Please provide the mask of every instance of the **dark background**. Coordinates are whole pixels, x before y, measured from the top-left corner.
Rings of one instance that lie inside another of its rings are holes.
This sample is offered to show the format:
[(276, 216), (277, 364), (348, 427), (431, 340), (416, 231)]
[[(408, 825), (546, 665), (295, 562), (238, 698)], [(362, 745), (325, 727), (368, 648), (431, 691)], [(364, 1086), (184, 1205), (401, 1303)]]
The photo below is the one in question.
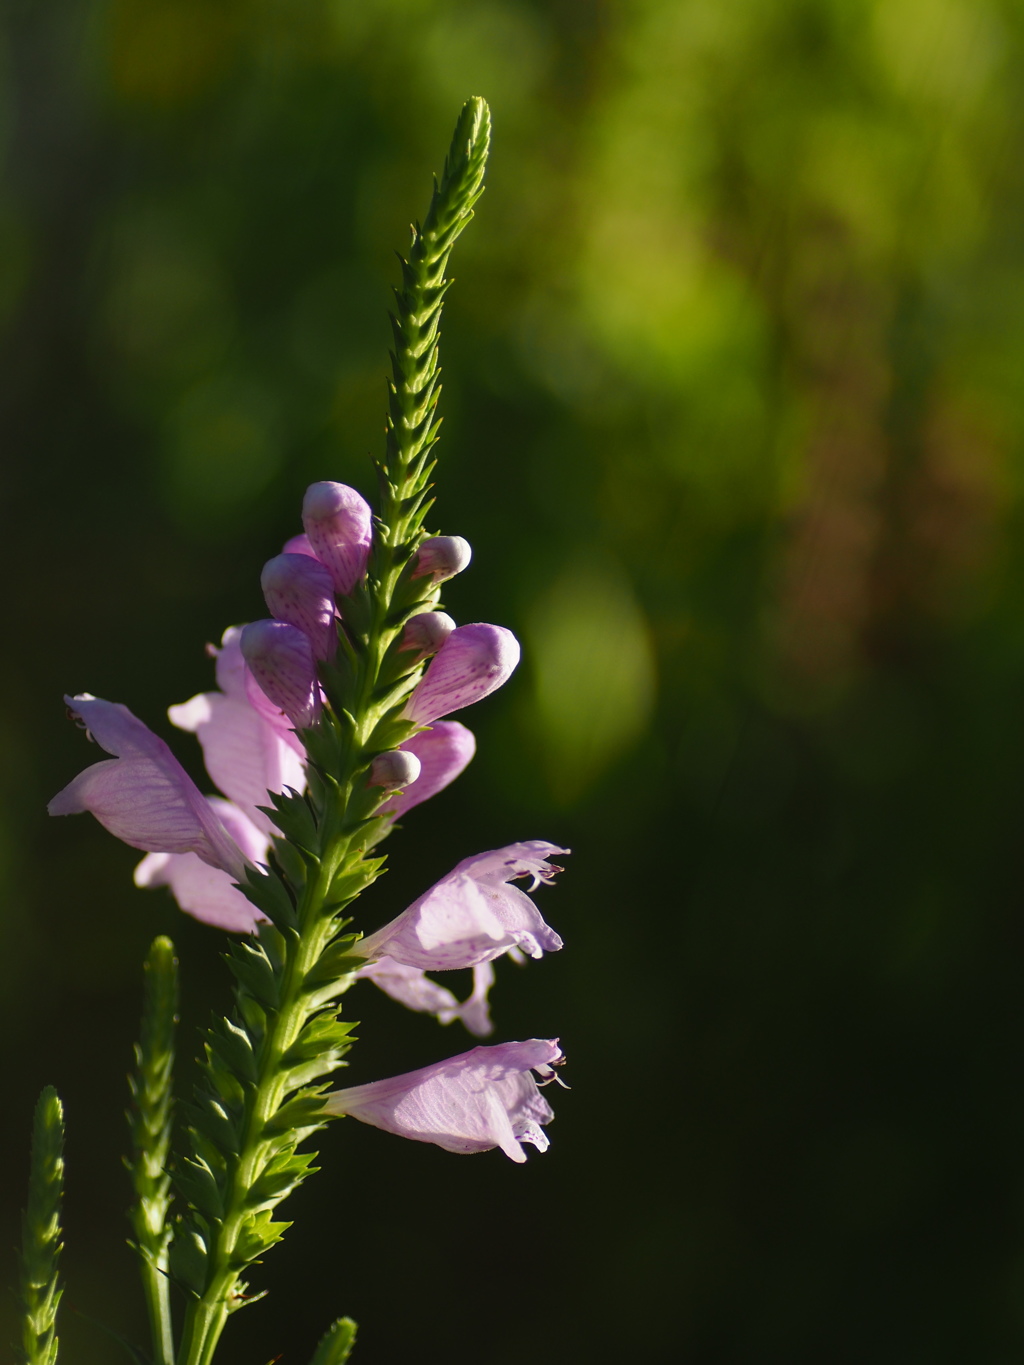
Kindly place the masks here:
[[(131, 705), (199, 776), (198, 747), (166, 723), (165, 707), (211, 685), (203, 643), (260, 614), (259, 567), (296, 529), (305, 484), (334, 477), (371, 492), (370, 455), (381, 451), (389, 290), (410, 217), (422, 213), (461, 100), (479, 92), (492, 102), (496, 132), (488, 193), (458, 251), (443, 340), (446, 388), (435, 528), (470, 538), (476, 561), (446, 596), (456, 618), (507, 623), (524, 639), (525, 664), (506, 690), (467, 714), (481, 753), (457, 786), (414, 814), (390, 845), (392, 871), (365, 900), (366, 924), (379, 925), (465, 855), (525, 837), (574, 847), (562, 882), (539, 899), (567, 949), (522, 971), (499, 963), (496, 1039), (560, 1035), (571, 1060), (548, 1153), (518, 1168), (496, 1152), (468, 1160), (345, 1122), (322, 1136), (322, 1169), (285, 1208), (297, 1224), (252, 1282), (272, 1293), (228, 1325), (224, 1362), (304, 1362), (330, 1318), (347, 1311), (362, 1323), (359, 1365), (594, 1361), (1009, 1365), (1024, 1353), (1024, 810), (1024, 161), (1023, 10), (1007, 0), (115, 0), (8, 0), (0, 55), (3, 593), (0, 1047), (4, 1084), (1, 1248), (15, 1243), (32, 1104), (43, 1082), (56, 1083), (68, 1106), (67, 1365), (114, 1361), (118, 1349), (84, 1314), (141, 1338), (145, 1329), (126, 1236), (123, 1109), (144, 949), (156, 931), (174, 935), (184, 972), (182, 1091), (199, 1026), (228, 1000), (218, 937), (130, 883), (135, 856), (87, 819), (47, 822), (44, 802), (94, 755), (63, 716), (61, 693), (85, 690)], [(410, 1069), (471, 1045), (363, 987), (348, 1000), (362, 1023), (350, 1083)]]

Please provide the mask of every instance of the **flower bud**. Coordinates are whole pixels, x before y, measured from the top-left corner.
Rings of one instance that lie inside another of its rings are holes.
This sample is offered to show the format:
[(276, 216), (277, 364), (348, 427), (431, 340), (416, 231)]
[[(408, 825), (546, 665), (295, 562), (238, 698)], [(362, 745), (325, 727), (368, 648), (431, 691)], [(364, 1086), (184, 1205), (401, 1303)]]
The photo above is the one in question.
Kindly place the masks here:
[(412, 663), (436, 654), (456, 627), (452, 618), (443, 612), (424, 612), (413, 617), (406, 623), (399, 647), (400, 651), (412, 650), (416, 652)]
[(411, 788), (395, 795), (379, 813), (392, 815), (398, 819), (411, 809), (434, 796), (457, 778), (473, 758), (476, 746), (474, 735), (465, 727), (456, 721), (435, 721), (429, 728), (419, 732), (403, 743), (402, 752), (415, 755), (421, 766), (420, 776)]
[(282, 621), (261, 620), (245, 626), (241, 634), (240, 647), (253, 678), (267, 698), (285, 714), (299, 730), (311, 725), (319, 711), (320, 702), (312, 647), (308, 636), (298, 627)]
[(461, 572), (469, 565), (472, 555), (471, 545), (464, 538), (457, 536), (437, 536), (425, 540), (418, 549), (412, 574), (414, 580), (430, 574), (434, 583), (446, 581)]
[(483, 623), (461, 626), (453, 631), (428, 667), (422, 680), (411, 696), (405, 711), (406, 718), (424, 725), (482, 699), (502, 685), (517, 666), (520, 656), (519, 644), (512, 632), (502, 627)]
[(303, 502), (302, 518), (305, 531), (315, 555), (330, 571), (336, 592), (348, 594), (365, 573), (371, 542), (372, 513), (369, 505), (354, 489), (336, 482), (324, 481), (312, 484), (307, 490)]
[(414, 754), (400, 750), (391, 750), (378, 755), (371, 764), (368, 784), (373, 787), (382, 787), (389, 790), (406, 787), (415, 782), (420, 775), (421, 767), (420, 761)]
[(331, 658), (337, 649), (336, 614), (331, 573), (319, 561), (303, 554), (284, 553), (268, 561), (261, 574), (261, 585), (267, 605), (274, 618), (298, 627), (309, 637), (315, 658), (323, 660)]

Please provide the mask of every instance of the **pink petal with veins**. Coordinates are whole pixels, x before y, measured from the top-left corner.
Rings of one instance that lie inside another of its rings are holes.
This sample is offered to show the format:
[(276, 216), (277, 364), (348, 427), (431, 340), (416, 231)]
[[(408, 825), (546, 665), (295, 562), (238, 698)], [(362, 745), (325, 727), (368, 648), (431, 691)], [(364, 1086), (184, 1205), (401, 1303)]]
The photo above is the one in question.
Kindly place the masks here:
[(518, 1164), (526, 1159), (521, 1143), (528, 1142), (544, 1152), (550, 1143), (542, 1127), (554, 1118), (553, 1111), (540, 1091), (532, 1073), (536, 1071), (544, 1082), (555, 1078), (554, 1066), (561, 1062), (563, 1055), (556, 1040), (536, 1039), (475, 1048), (469, 1052), (404, 1075), (334, 1092), (324, 1098), (327, 1113), (350, 1116), (382, 1129), (417, 1141), (430, 1142), (455, 1153), (468, 1154), (499, 1147)]

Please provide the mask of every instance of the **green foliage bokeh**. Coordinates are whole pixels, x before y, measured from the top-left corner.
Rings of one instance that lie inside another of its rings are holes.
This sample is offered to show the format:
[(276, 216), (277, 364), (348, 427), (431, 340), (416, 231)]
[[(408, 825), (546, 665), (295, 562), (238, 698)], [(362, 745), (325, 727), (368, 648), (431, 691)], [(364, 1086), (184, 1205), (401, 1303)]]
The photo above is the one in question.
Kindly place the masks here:
[[(409, 218), (423, 213), (459, 104), (473, 93), (492, 103), (495, 138), (488, 190), (457, 251), (442, 337), (444, 382), (436, 528), (471, 540), (476, 561), (445, 595), (456, 619), (507, 623), (524, 639), (524, 667), (506, 690), (467, 715), (481, 752), (461, 782), (410, 818), (364, 911), (375, 928), (465, 855), (523, 837), (573, 846), (566, 875), (540, 902), (567, 949), (524, 971), (499, 963), (497, 1037), (562, 1036), (573, 1093), (557, 1096), (551, 1152), (515, 1169), (498, 1154), (467, 1160), (345, 1123), (323, 1135), (319, 1173), (289, 1206), (297, 1225), (264, 1267), (271, 1296), (232, 1321), (229, 1359), (306, 1361), (332, 1317), (359, 1319), (358, 1361), (689, 1360), (694, 1362), (1010, 1362), (1024, 1350), (1024, 935), (1020, 849), (1024, 746), (1024, 86), (1024, 14), (1008, 0), (372, 0), (14, 0), (3, 19), (0, 240), (6, 660), (0, 679), (0, 1052), (7, 1081), (1, 1246), (15, 1242), (34, 1096), (52, 1080), (68, 1110), (64, 1350), (82, 1365), (108, 1361), (114, 1347), (84, 1315), (144, 1336), (126, 1228), (122, 1113), (147, 943), (170, 932), (182, 955), (184, 1057), (228, 990), (216, 936), (130, 883), (134, 856), (87, 820), (47, 822), (44, 802), (94, 755), (61, 713), (61, 693), (86, 690), (131, 705), (199, 776), (197, 747), (166, 724), (165, 707), (211, 685), (203, 643), (262, 613), (258, 568), (296, 530), (303, 487), (333, 477), (372, 493), (370, 457), (382, 451), (389, 291)], [(470, 1043), (379, 998), (351, 997), (364, 1035), (351, 1057), (351, 1083), (414, 1068)]]

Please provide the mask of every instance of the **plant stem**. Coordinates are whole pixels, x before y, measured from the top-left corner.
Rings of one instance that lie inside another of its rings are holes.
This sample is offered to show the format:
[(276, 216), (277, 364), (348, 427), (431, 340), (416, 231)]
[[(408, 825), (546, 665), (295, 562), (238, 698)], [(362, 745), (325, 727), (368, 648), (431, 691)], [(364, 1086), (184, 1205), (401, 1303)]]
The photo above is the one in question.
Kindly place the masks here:
[(64, 1125), (61, 1101), (52, 1087), (47, 1087), (41, 1094), (35, 1111), (28, 1204), (23, 1220), (23, 1239), (21, 1261), (22, 1328), (20, 1360), (26, 1365), (56, 1365), (58, 1350), (56, 1315), (62, 1292), (58, 1276), (58, 1261), (62, 1249), (60, 1215), (63, 1192), (63, 1155)]
[(170, 1180), (167, 1170), (171, 1133), (174, 1038), (178, 1001), (177, 964), (172, 943), (164, 936), (153, 941), (144, 967), (144, 1000), (140, 1040), (135, 1049), (135, 1068), (128, 1080), (133, 1104), (127, 1116), (133, 1140), (132, 1157), (127, 1161), (137, 1199), (130, 1215), (140, 1258), (140, 1271), (151, 1330), (153, 1365), (173, 1365), (174, 1349), (168, 1271)]
[(232, 1175), (229, 1200), (216, 1242), (216, 1262), (205, 1292), (190, 1311), (179, 1357), (181, 1365), (208, 1365), (233, 1305), (232, 1299), (240, 1273), (231, 1262), (247, 1216), (246, 1199), (266, 1163), (267, 1145), (263, 1132), (281, 1104), (285, 1083), (282, 1060), (297, 1038), (309, 1014), (302, 996), (302, 984), (323, 950), (321, 935), (302, 932), (323, 904), (340, 851), (341, 840), (333, 858), (325, 860), (317, 880), (308, 886), (305, 902), (300, 911), (300, 931), (290, 950), (281, 985), (281, 1005), (265, 1040), (253, 1102), (249, 1108), (243, 1142)]

